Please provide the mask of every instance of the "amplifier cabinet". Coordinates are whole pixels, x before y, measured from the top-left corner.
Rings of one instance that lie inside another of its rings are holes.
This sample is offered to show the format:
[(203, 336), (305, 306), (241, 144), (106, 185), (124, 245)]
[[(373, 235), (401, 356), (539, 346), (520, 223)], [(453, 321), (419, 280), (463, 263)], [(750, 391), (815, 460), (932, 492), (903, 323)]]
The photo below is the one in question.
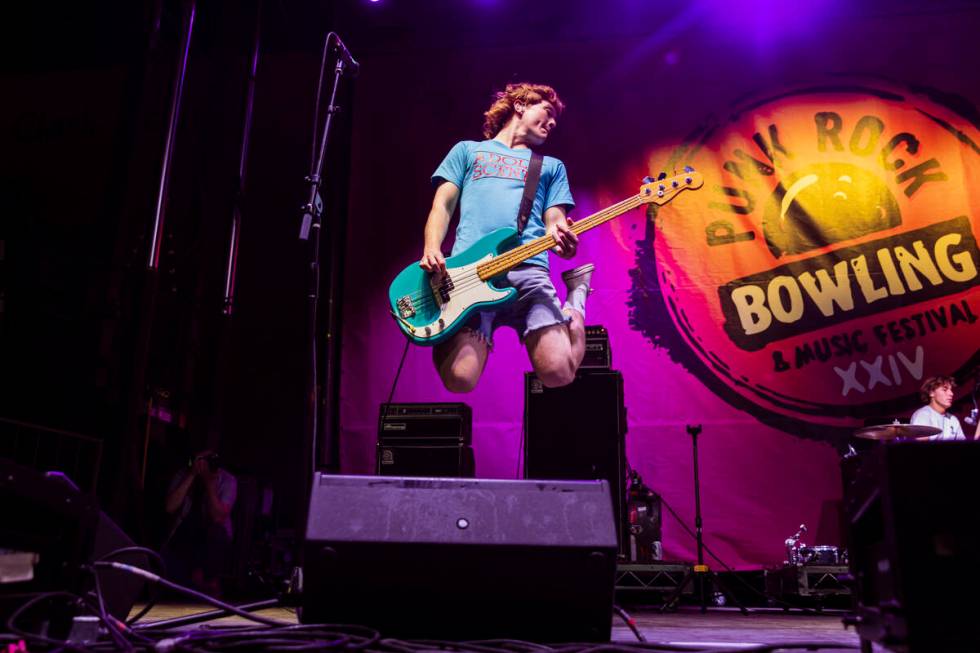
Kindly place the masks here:
[(612, 358), (608, 332), (602, 325), (585, 326), (585, 353), (579, 369), (598, 369), (609, 370), (612, 366)]
[(461, 444), (437, 445), (418, 445), (388, 444), (379, 442), (377, 448), (377, 459), (376, 474), (384, 476), (426, 477), (430, 476), (468, 478), (475, 477), (475, 463), (472, 447)]
[(468, 478), (475, 475), (474, 454), (471, 446), (472, 434), (472, 410), (466, 403), (448, 403), (416, 403), (382, 404), (380, 408), (376, 468), (376, 474), (384, 476), (396, 476), (419, 477), (431, 476)]
[(974, 653), (980, 649), (980, 630), (976, 626), (976, 603), (968, 597), (980, 583), (980, 522), (977, 518), (975, 479), (980, 463), (980, 443), (971, 441), (940, 442), (889, 442), (861, 454), (861, 464), (845, 491), (844, 503), (848, 529), (849, 567), (855, 582), (853, 592), (857, 631), (864, 642), (877, 642), (894, 651), (934, 651)]
[(580, 370), (572, 384), (557, 388), (546, 388), (532, 372), (525, 375), (525, 418), (524, 477), (530, 479), (606, 480), (610, 488), (621, 551), (627, 540), (625, 530), (628, 526), (625, 513), (625, 450), (624, 437), (627, 429), (622, 375), (619, 371)]
[(453, 443), (471, 445), (472, 423), (472, 410), (466, 403), (401, 403), (399, 404), (380, 404), (378, 439), (380, 443), (393, 444), (444, 446)]

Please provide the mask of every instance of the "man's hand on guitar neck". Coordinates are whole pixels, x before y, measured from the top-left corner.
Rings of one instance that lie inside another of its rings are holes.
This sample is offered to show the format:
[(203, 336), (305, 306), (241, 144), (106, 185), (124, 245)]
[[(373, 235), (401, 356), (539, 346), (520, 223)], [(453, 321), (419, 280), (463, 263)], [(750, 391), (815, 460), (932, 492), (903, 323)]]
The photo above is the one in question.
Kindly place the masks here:
[(545, 222), (547, 226), (547, 233), (555, 240), (555, 245), (551, 250), (560, 257), (567, 259), (573, 258), (577, 252), (579, 238), (571, 229), (573, 221), (566, 216), (565, 208), (561, 206), (555, 206), (549, 208), (545, 213)]

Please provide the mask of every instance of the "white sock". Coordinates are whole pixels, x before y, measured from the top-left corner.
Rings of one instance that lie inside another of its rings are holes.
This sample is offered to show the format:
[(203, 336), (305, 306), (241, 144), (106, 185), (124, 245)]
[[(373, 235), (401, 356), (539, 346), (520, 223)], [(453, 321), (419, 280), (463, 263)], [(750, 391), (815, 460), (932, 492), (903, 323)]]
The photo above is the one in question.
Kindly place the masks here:
[(586, 300), (589, 294), (589, 286), (585, 284), (580, 284), (573, 289), (569, 294), (563, 306), (563, 309), (573, 309), (579, 312), (584, 319), (586, 314), (585, 309)]

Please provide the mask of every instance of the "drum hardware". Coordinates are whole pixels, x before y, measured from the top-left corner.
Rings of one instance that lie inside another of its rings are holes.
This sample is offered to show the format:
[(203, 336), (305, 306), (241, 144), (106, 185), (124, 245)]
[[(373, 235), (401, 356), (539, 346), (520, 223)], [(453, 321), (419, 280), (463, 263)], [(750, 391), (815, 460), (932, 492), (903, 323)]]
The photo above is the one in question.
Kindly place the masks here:
[(971, 395), (973, 406), (968, 416), (964, 418), (964, 423), (972, 426), (976, 425), (980, 416), (980, 404), (978, 404), (977, 399), (978, 390), (980, 390), (980, 366), (973, 371), (974, 386)]
[(783, 564), (796, 565), (800, 564), (800, 549), (805, 546), (801, 541), (802, 536), (807, 532), (807, 527), (802, 523), (795, 534), (785, 540), (784, 544), (786, 548), (787, 556), (786, 560)]
[(842, 552), (837, 546), (827, 545), (819, 545), (809, 546), (802, 542), (802, 538), (807, 532), (806, 524), (801, 524), (796, 533), (783, 542), (786, 549), (786, 559), (783, 564), (792, 566), (819, 565), (828, 566), (846, 564), (847, 556), (846, 550)]
[(897, 420), (891, 424), (868, 426), (855, 431), (854, 435), (859, 438), (883, 441), (902, 439), (913, 439), (931, 436), (943, 432), (939, 428), (923, 425), (901, 424)]
[(838, 547), (829, 545), (819, 545), (810, 547), (804, 546), (799, 549), (800, 564), (805, 565), (836, 565), (841, 564)]

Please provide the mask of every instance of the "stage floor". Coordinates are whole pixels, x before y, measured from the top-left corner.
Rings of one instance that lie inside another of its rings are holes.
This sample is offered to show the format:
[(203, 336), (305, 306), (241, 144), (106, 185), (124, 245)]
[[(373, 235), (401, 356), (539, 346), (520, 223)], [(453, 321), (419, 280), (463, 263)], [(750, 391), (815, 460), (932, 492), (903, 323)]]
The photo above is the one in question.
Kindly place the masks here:
[[(819, 651), (835, 651), (854, 650), (859, 644), (859, 639), (853, 630), (845, 630), (842, 621), (843, 612), (836, 611), (809, 614), (772, 609), (755, 609), (743, 616), (736, 608), (711, 608), (704, 615), (696, 608), (683, 607), (675, 613), (661, 614), (655, 609), (634, 607), (628, 610), (644, 637), (651, 643), (678, 645), (694, 645), (699, 647), (737, 650), (755, 645), (794, 644), (809, 642), (825, 644)], [(143, 621), (152, 621), (179, 617), (207, 610), (206, 606), (182, 603), (156, 605)], [(634, 635), (618, 616), (614, 616), (612, 641), (630, 643), (637, 641)], [(296, 623), (296, 613), (288, 609), (274, 608), (256, 613), (270, 618)], [(229, 617), (207, 623), (213, 625), (245, 624), (245, 620), (238, 617)], [(874, 651), (885, 651), (876, 647)], [(198, 625), (184, 628), (202, 627)]]

